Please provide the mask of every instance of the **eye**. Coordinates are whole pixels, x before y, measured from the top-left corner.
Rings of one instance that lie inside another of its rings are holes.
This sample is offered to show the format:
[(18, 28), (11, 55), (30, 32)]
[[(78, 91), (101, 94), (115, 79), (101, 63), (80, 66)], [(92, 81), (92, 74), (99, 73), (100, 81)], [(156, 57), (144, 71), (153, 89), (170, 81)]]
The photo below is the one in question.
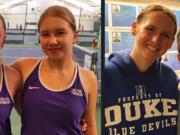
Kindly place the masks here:
[(57, 30), (56, 35), (61, 36), (62, 36), (66, 34), (66, 32), (62, 31), (58, 31)]
[(145, 29), (149, 32), (154, 32), (155, 30), (155, 29), (148, 27)]
[(49, 35), (49, 33), (41, 33), (40, 36), (44, 37), (48, 37)]
[(58, 32), (56, 33), (60, 35), (65, 34), (65, 32)]
[(164, 39), (170, 39), (172, 37), (168, 34), (164, 33), (160, 35), (162, 36), (161, 37)]

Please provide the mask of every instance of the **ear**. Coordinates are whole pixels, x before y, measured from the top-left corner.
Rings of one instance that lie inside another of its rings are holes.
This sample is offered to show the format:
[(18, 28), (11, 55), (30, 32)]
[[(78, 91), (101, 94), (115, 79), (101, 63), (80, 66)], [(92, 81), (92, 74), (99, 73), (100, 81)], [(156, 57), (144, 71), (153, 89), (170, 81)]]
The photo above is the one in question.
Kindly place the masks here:
[(6, 35), (3, 40), (1, 48), (3, 48), (5, 43), (6, 37)]
[(131, 25), (131, 32), (133, 36), (136, 36), (137, 28), (137, 22), (134, 21)]
[(74, 45), (77, 41), (78, 35), (78, 31), (75, 31), (74, 34), (73, 43)]

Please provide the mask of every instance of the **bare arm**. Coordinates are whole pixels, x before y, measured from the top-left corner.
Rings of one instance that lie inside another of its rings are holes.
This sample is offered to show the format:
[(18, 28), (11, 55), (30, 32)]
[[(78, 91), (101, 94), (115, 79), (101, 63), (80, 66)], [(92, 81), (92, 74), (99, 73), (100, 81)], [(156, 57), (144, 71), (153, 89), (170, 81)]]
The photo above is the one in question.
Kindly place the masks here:
[(14, 95), (14, 106), (19, 115), (21, 115), (21, 105), (22, 101), (21, 103), (22, 99), (22, 95), (23, 87), (23, 82), (21, 70), (20, 66), (18, 62), (19, 61), (14, 61), (16, 62), (11, 65), (10, 66), (14, 68), (20, 75), (21, 79), (21, 83), (22, 82), (20, 87), (17, 87), (17, 89)]
[(83, 116), (87, 122), (87, 130), (85, 131), (85, 135), (97, 135), (96, 121), (95, 117), (96, 107), (96, 103), (98, 88), (96, 76), (95, 77), (94, 73), (88, 71), (88, 74), (87, 74), (82, 78), (84, 83), (83, 83), (88, 93), (88, 103), (86, 107), (86, 109)]
[(7, 79), (7, 82), (6, 82), (8, 86), (8, 89), (14, 100), (15, 106), (16, 109), (19, 114), (21, 114), (21, 110), (20, 106), (21, 102), (21, 96), (23, 84), (23, 81), (21, 75), (18, 71), (11, 67), (6, 65), (4, 65), (6, 75)]
[(26, 78), (28, 73), (31, 72), (28, 70), (31, 70), (31, 66), (34, 65), (35, 61), (36, 63), (36, 59), (28, 58), (24, 58), (20, 59), (16, 61), (14, 61), (16, 62), (10, 65), (10, 66), (14, 68), (19, 74), (19, 78), (16, 79), (21, 80), (17, 82), (22, 84), (16, 85), (19, 86), (16, 91), (14, 95), (15, 108), (20, 115), (21, 115), (21, 109), (22, 99), (23, 87), (23, 83), (25, 79)]
[(14, 106), (19, 115), (21, 115), (21, 105), (22, 101), (21, 103), (22, 99), (22, 95), (23, 87), (23, 83), (22, 78), (18, 79), (21, 80), (17, 82), (20, 83), (16, 86), (18, 86), (14, 95)]

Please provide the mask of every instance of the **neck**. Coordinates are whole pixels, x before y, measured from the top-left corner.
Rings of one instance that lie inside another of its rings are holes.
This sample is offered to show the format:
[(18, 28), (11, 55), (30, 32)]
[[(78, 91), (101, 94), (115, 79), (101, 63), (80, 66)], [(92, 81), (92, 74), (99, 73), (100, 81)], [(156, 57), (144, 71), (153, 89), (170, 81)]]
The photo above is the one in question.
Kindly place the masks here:
[(141, 53), (138, 53), (133, 50), (130, 55), (130, 56), (136, 65), (140, 72), (144, 72), (148, 70), (150, 66), (155, 62), (153, 61), (151, 61), (144, 58), (143, 56), (139, 55)]
[(47, 57), (46, 59), (45, 57), (45, 62), (48, 66), (49, 68), (53, 69), (57, 69), (59, 71), (70, 70), (71, 68), (74, 69), (75, 65), (75, 63), (73, 59), (65, 60), (53, 60)]

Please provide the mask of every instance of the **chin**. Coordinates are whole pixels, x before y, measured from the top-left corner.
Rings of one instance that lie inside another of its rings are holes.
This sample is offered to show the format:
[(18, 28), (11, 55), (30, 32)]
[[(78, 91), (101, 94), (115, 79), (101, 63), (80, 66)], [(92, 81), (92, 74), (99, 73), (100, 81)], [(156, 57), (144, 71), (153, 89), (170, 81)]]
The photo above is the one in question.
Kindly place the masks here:
[(155, 56), (153, 57), (147, 57), (147, 60), (152, 61), (154, 61), (159, 58)]
[(54, 61), (61, 60), (64, 58), (61, 56), (48, 56), (49, 59)]
[(148, 61), (155, 61), (159, 56), (160, 55), (156, 55), (152, 54), (154, 55), (150, 54), (148, 55), (146, 54), (145, 53), (144, 58)]

